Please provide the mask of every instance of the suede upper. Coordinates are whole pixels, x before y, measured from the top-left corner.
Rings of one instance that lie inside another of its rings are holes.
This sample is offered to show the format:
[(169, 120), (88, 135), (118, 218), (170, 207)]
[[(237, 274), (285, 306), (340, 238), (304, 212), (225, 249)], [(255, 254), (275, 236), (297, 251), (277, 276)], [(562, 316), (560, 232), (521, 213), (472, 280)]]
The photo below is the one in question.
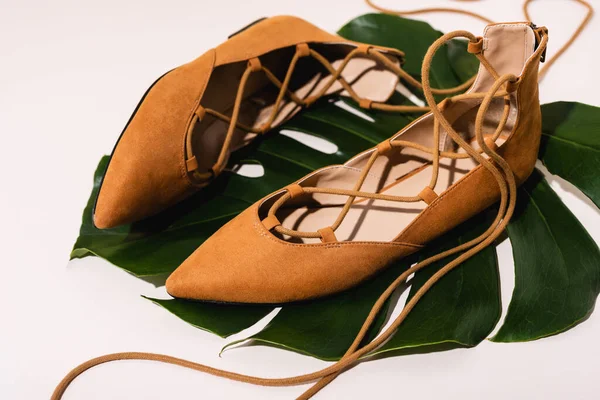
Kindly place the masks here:
[[(163, 76), (149, 90), (122, 134), (114, 150), (99, 193), (94, 212), (94, 223), (99, 228), (107, 228), (136, 221), (153, 215), (178, 202), (198, 190), (193, 184), (186, 170), (185, 141), (193, 116), (199, 105), (213, 70), (218, 66), (250, 59), (278, 49), (302, 43), (354, 43), (326, 32), (299, 18), (288, 16), (280, 16), (266, 19), (237, 34), (230, 39), (191, 62), (177, 68)], [(385, 49), (396, 56), (403, 55), (396, 49)]]

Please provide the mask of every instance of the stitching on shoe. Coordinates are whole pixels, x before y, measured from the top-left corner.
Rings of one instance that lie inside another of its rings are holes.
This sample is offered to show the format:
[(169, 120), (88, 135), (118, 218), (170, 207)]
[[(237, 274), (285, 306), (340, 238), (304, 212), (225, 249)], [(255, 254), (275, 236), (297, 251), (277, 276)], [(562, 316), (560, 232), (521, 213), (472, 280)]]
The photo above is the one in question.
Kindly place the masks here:
[(295, 247), (314, 248), (339, 248), (347, 246), (360, 245), (364, 245), (382, 247), (406, 247), (420, 249), (424, 247), (423, 245), (413, 244), (402, 242), (378, 242), (360, 241), (338, 242), (330, 244), (322, 244), (318, 243), (312, 244), (304, 244), (290, 243), (275, 237), (263, 227), (259, 220), (259, 222), (254, 222), (253, 225), (258, 234), (277, 244)]

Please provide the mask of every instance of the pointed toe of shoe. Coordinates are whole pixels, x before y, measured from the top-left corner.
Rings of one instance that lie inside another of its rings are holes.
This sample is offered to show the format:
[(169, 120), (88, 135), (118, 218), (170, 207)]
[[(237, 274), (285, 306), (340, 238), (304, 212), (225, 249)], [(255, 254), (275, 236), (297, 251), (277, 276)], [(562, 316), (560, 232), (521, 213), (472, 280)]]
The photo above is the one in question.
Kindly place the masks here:
[[(199, 264), (194, 261), (185, 262), (175, 271), (169, 276), (166, 282), (166, 290), (168, 294), (175, 298), (188, 299), (204, 301), (221, 301), (218, 296), (215, 296), (214, 279), (211, 272), (219, 268), (214, 266)], [(227, 290), (224, 286), (222, 290)]]
[[(138, 221), (158, 213), (181, 199), (189, 192), (191, 185), (186, 176), (182, 174), (175, 157), (176, 151), (167, 145), (163, 146), (163, 153), (159, 152), (147, 145), (133, 146), (129, 142), (142, 134), (131, 130), (131, 126), (124, 136), (121, 144), (116, 148), (102, 182), (95, 205), (93, 218), (95, 226), (101, 229), (110, 228)], [(171, 160), (164, 158), (168, 153), (172, 156)]]
[(123, 212), (123, 208), (119, 206), (119, 201), (115, 201), (119, 193), (114, 193), (113, 191), (111, 198), (104, 196), (99, 196), (96, 205), (93, 216), (93, 222), (96, 228), (101, 229), (108, 229), (127, 224), (132, 216), (127, 212)]
[(135, 157), (128, 158), (119, 155), (113, 159), (105, 175), (94, 207), (93, 220), (95, 226), (101, 230), (139, 221), (156, 214), (185, 197), (191, 189), (186, 177), (177, 173), (176, 167), (157, 159), (149, 160), (161, 170), (158, 174), (149, 174), (147, 170), (143, 169)]
[(122, 134), (113, 152), (99, 192), (94, 212), (94, 223), (99, 228), (108, 228), (137, 221), (156, 214), (183, 199), (195, 191), (186, 171), (185, 138), (194, 108), (202, 96), (203, 89), (210, 77), (214, 62), (214, 51), (211, 50), (191, 63), (178, 67), (157, 80), (144, 97)]
[(210, 238), (185, 260), (169, 277), (166, 282), (166, 290), (172, 297), (204, 301), (225, 302), (235, 303), (240, 302), (252, 302), (253, 296), (247, 291), (254, 291), (253, 280), (247, 281), (246, 273), (237, 273), (246, 265), (237, 257), (231, 241), (226, 238), (231, 231), (228, 227), (231, 222)]
[(258, 215), (259, 202), (246, 210), (224, 226), (205, 242), (174, 271), (167, 281), (166, 286), (168, 293), (177, 298), (230, 303), (248, 303), (277, 304), (311, 299), (339, 292), (354, 286), (375, 274), (395, 260), (416, 251), (420, 246), (395, 243), (365, 243), (343, 242), (332, 244), (297, 244), (280, 240), (264, 228)]

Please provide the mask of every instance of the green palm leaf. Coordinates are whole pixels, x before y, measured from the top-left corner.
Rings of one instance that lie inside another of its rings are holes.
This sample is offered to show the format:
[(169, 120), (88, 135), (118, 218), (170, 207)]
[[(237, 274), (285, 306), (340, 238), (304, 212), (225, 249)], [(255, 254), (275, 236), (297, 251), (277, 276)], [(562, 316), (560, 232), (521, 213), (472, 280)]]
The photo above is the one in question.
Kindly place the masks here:
[(512, 299), (503, 325), (493, 340), (499, 342), (526, 341), (532, 340), (561, 332), (584, 320), (592, 311), (600, 290), (600, 251), (597, 245), (579, 222), (562, 202), (537, 170), (519, 190), (519, 206), (513, 219), (508, 227), (508, 232), (513, 248), (515, 263), (516, 281)]
[(598, 108), (580, 103), (562, 102), (548, 104), (543, 107), (543, 133), (539, 157), (551, 173), (555, 174), (572, 183), (591, 199), (600, 208), (600, 181), (597, 177), (600, 166), (600, 115)]
[[(96, 171), (92, 193), (84, 212), (80, 234), (70, 257), (75, 258), (97, 255), (138, 276), (164, 275), (172, 271), (207, 238), (226, 222), (261, 197), (324, 165), (343, 162), (355, 154), (390, 136), (414, 119), (415, 115), (403, 115), (361, 110), (349, 99), (326, 98), (251, 145), (234, 154), (230, 164), (259, 163), (264, 169), (264, 176), (251, 178), (227, 171), (211, 186), (176, 207), (146, 221), (110, 230), (98, 230), (93, 226), (91, 212), (109, 157), (102, 159)], [(506, 320), (493, 341), (522, 341), (535, 339), (569, 329), (591, 313), (600, 285), (600, 256), (597, 246), (540, 175), (536, 172), (519, 192), (518, 210), (507, 230), (514, 249), (516, 284)], [(497, 258), (491, 246), (454, 270), (428, 292), (392, 338), (379, 351), (400, 354), (428, 349), (443, 349), (455, 346), (474, 346), (487, 337), (497, 323), (500, 311)], [(411, 263), (406, 259), (358, 287), (328, 298), (284, 306), (264, 329), (250, 338), (259, 343), (277, 346), (328, 360), (338, 359), (353, 341), (372, 305), (387, 285)], [(572, 102), (543, 105), (544, 135), (540, 157), (550, 171), (573, 183), (598, 205), (600, 198), (600, 181), (598, 177), (600, 109)], [(383, 14), (369, 14), (354, 19), (340, 30), (340, 34), (350, 39), (399, 48), (407, 54), (405, 69), (418, 80), (421, 60), (429, 45), (442, 34), (425, 23)], [(177, 300), (149, 299), (192, 325), (225, 337), (251, 326), (272, 310), (270, 306), (244, 306), (208, 304)], [(466, 43), (457, 41), (444, 47), (434, 61), (432, 68), (432, 84), (439, 87), (451, 87), (463, 82), (477, 71), (477, 60), (464, 51)], [(455, 246), (482, 231), (490, 221), (486, 214), (469, 221), (430, 245), (419, 257)], [(281, 133), (285, 129), (316, 136), (338, 146), (334, 154), (325, 154)], [(443, 264), (435, 264), (414, 275), (409, 297)], [(372, 340), (384, 324), (396, 297), (381, 312), (367, 339)], [(368, 120), (339, 107), (340, 101), (368, 116)], [(396, 93), (391, 102), (408, 105), (408, 100)]]

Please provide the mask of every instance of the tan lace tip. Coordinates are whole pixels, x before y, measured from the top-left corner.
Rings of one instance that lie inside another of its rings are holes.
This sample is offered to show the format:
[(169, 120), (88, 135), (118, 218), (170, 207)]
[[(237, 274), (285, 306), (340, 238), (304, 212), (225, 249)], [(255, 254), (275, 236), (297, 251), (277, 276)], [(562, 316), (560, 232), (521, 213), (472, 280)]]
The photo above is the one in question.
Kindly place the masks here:
[(379, 155), (383, 155), (387, 153), (393, 149), (391, 142), (388, 140), (385, 141), (380, 143), (376, 146), (376, 150), (377, 149)]
[(359, 102), (359, 106), (362, 108), (367, 109), (371, 109), (373, 101), (368, 99), (361, 99)]
[(251, 71), (253, 72), (257, 72), (261, 70), (262, 69), (262, 65), (258, 57), (253, 58), (248, 60), (248, 65)]
[(187, 172), (192, 172), (197, 170), (198, 168), (198, 162), (195, 156), (192, 156), (190, 159), (186, 160), (186, 166)]
[(296, 51), (298, 55), (298, 57), (305, 57), (310, 55), (310, 49), (307, 43), (301, 43), (296, 46)]
[(438, 198), (438, 196), (436, 192), (429, 187), (427, 185), (418, 195), (425, 203), (430, 204), (436, 199)]
[(270, 231), (271, 230), (277, 226), (281, 225), (281, 223), (275, 215), (270, 215), (261, 221), (266, 230)]
[(469, 42), (468, 44), (467, 51), (472, 54), (481, 54), (484, 49), (484, 38), (482, 37), (477, 37), (477, 41), (475, 42)]
[(292, 199), (302, 195), (304, 192), (303, 188), (300, 185), (296, 184), (291, 184), (286, 187), (285, 188), (290, 195), (291, 200)]
[(328, 227), (317, 230), (317, 231), (321, 236), (321, 241), (324, 243), (329, 243), (336, 242), (338, 241), (332, 228), (333, 227)]

